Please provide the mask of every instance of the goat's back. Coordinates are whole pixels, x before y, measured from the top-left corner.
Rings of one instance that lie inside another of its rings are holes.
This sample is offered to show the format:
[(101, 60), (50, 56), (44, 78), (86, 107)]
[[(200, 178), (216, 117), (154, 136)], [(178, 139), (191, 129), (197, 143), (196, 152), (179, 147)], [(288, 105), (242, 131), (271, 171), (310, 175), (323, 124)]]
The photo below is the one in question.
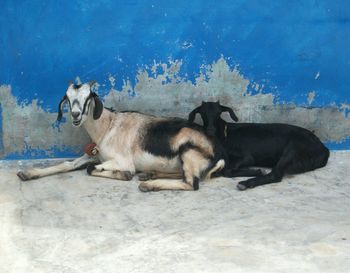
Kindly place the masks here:
[(225, 140), (225, 145), (228, 149), (229, 154), (233, 156), (237, 153), (244, 153), (252, 155), (255, 159), (257, 165), (269, 167), (275, 164), (285, 151), (286, 147), (289, 145), (296, 152), (305, 157), (313, 157), (318, 155), (325, 158), (326, 163), (330, 152), (319, 139), (319, 138), (310, 131), (304, 128), (292, 125), (275, 123), (229, 123), (227, 126), (227, 136)]
[(174, 157), (184, 145), (198, 148), (205, 154), (212, 156), (214, 155), (214, 147), (213, 143), (205, 134), (202, 128), (195, 124), (191, 124), (186, 120), (178, 118), (166, 118), (162, 119), (158, 119), (154, 120), (147, 125), (142, 142), (143, 148), (153, 154), (164, 157)]

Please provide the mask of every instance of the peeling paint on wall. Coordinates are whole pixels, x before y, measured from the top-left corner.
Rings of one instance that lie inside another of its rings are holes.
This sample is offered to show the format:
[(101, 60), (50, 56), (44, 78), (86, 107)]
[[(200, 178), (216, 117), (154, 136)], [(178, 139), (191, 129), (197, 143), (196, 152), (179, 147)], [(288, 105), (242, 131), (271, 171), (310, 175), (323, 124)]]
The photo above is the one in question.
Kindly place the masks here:
[[(202, 100), (209, 100), (213, 101), (218, 100), (227, 105), (240, 105), (240, 107), (246, 108), (250, 105), (261, 105), (268, 106), (273, 105), (274, 97), (272, 94), (266, 94), (260, 93), (254, 96), (247, 93), (247, 88), (250, 82), (242, 76), (236, 68), (231, 70), (224, 58), (220, 58), (219, 60), (211, 65), (205, 66), (199, 76), (195, 79), (195, 83), (179, 76), (182, 61), (171, 61), (167, 64), (155, 64), (151, 67), (139, 71), (136, 77), (137, 81), (134, 87), (126, 80), (121, 90), (115, 90), (114, 86), (105, 97), (105, 104), (119, 110), (137, 110), (148, 113), (165, 116), (177, 116), (186, 117), (192, 109), (200, 104)], [(130, 93), (136, 94), (131, 100)], [(162, 72), (157, 73), (159, 67)]]
[[(156, 63), (139, 70), (136, 76), (136, 84), (132, 85), (130, 80), (125, 80), (122, 88), (118, 91), (115, 86), (115, 77), (110, 74), (107, 79), (110, 84), (109, 90), (102, 90), (103, 86), (100, 86), (100, 93), (105, 93), (104, 99), (106, 107), (112, 107), (118, 111), (127, 110), (135, 110), (151, 114), (163, 116), (176, 116), (187, 118), (188, 113), (202, 101), (214, 101), (219, 100), (222, 104), (233, 107), (241, 122), (278, 122), (298, 125), (314, 131), (323, 141), (340, 143), (350, 137), (350, 118), (346, 115), (350, 105), (344, 103), (341, 107), (332, 106), (319, 108), (313, 107), (302, 107), (292, 104), (279, 104), (273, 93), (263, 93), (264, 85), (257, 83), (252, 83), (242, 75), (237, 68), (231, 68), (222, 56), (211, 65), (203, 66), (200, 73), (193, 82), (180, 75), (182, 61), (170, 61), (166, 63)], [(20, 154), (33, 149), (44, 150), (47, 156), (55, 155), (54, 151), (60, 151), (68, 149), (76, 153), (80, 152), (83, 145), (89, 141), (87, 136), (83, 129), (73, 128), (69, 122), (63, 123), (58, 130), (54, 125), (57, 114), (44, 111), (38, 104), (37, 100), (33, 100), (30, 104), (20, 104), (12, 94), (10, 86), (2, 85), (0, 89), (0, 100), (2, 111), (3, 150), (1, 157), (14, 153)], [(313, 91), (308, 94), (307, 101), (309, 105), (313, 102), (316, 93)], [(248, 92), (248, 85), (258, 92), (253, 94)]]
[(307, 101), (310, 106), (314, 100), (316, 96), (316, 92), (314, 91), (312, 91), (308, 93), (307, 97)]
[(88, 143), (88, 137), (84, 130), (73, 128), (69, 122), (62, 124), (59, 129), (55, 124), (57, 114), (44, 111), (38, 104), (37, 100), (33, 100), (30, 104), (20, 104), (12, 94), (10, 86), (2, 85), (0, 88), (0, 96), (2, 131), (2, 150), (0, 150), (0, 157), (4, 157), (10, 154), (16, 154), (20, 155), (29, 152), (31, 156), (35, 156), (35, 150), (43, 150), (45, 156), (53, 156), (55, 151), (63, 151), (68, 150), (74, 153), (80, 152), (84, 144)]
[(71, 140), (74, 130), (69, 123), (62, 124), (60, 133), (56, 127), (48, 129), (54, 121), (56, 106), (66, 87), (66, 82), (78, 75), (77, 81), (98, 80), (100, 97), (105, 97), (107, 105), (119, 109), (133, 109), (161, 115), (173, 115), (186, 117), (188, 112), (203, 100), (219, 100), (228, 105), (232, 104), (242, 121), (284, 121), (304, 126), (316, 131), (331, 149), (350, 149), (349, 124), (350, 103), (348, 94), (350, 83), (348, 74), (350, 55), (348, 40), (338, 37), (350, 37), (349, 23), (345, 14), (350, 8), (350, 1), (341, 0), (339, 6), (330, 1), (269, 1), (268, 5), (263, 1), (209, 1), (193, 0), (189, 6), (188, 1), (127, 1), (93, 1), (75, 1), (5, 1), (0, 11), (1, 24), (0, 55), (0, 85), (7, 84), (3, 88), (11, 90), (9, 94), (1, 94), (2, 113), (0, 119), (2, 130), (0, 134), (0, 155), (9, 158), (26, 158), (46, 156), (66, 156), (70, 149), (72, 155), (76, 155), (78, 140)]
[(315, 74), (315, 80), (318, 80), (320, 77), (320, 72), (317, 72), (316, 76)]
[[(139, 71), (134, 89), (129, 83), (125, 83), (122, 89), (118, 91), (113, 88), (105, 97), (105, 104), (118, 110), (135, 110), (158, 115), (187, 117), (188, 113), (203, 101), (213, 101), (220, 100), (222, 104), (233, 107), (241, 122), (277, 122), (293, 124), (307, 128), (313, 131), (325, 142), (334, 142), (338, 143), (350, 137), (350, 121), (345, 112), (345, 108), (333, 106), (319, 108), (313, 107), (301, 107), (294, 104), (279, 104), (272, 93), (264, 93), (257, 83), (251, 83), (254, 89), (259, 90), (259, 94), (249, 94), (248, 89), (249, 81), (241, 75), (237, 68), (231, 69), (223, 57), (216, 62), (205, 67), (200, 75), (196, 78), (194, 83), (179, 76), (181, 61), (171, 61), (167, 64), (154, 64), (151, 69), (151, 73), (146, 69)], [(309, 106), (317, 94), (313, 91), (308, 94), (307, 99)], [(130, 99), (129, 92), (135, 93), (135, 97)], [(163, 69), (163, 73), (157, 73), (159, 66)]]

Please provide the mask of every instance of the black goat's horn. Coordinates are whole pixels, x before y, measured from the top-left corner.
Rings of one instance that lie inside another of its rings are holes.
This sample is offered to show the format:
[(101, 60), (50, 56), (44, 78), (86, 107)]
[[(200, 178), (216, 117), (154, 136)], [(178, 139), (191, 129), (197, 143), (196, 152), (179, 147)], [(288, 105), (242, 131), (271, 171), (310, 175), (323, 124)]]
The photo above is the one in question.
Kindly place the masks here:
[(190, 123), (193, 123), (195, 119), (196, 114), (198, 113), (200, 108), (202, 107), (200, 106), (196, 108), (189, 114), (189, 115), (188, 119)]
[(231, 108), (225, 106), (221, 106), (222, 113), (223, 112), (228, 112), (232, 120), (237, 122), (238, 120), (238, 119), (236, 115)]

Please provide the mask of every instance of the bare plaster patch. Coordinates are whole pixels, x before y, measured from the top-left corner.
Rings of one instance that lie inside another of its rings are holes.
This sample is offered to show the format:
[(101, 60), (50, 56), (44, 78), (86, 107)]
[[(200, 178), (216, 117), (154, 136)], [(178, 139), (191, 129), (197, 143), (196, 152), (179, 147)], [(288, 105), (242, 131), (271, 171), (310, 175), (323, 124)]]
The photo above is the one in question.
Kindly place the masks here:
[[(298, 125), (312, 130), (324, 141), (341, 142), (350, 137), (350, 118), (347, 114), (349, 107), (345, 102), (339, 107), (333, 104), (327, 107), (318, 108), (314, 107), (302, 107), (292, 104), (278, 104), (273, 93), (263, 93), (264, 85), (252, 82), (242, 76), (237, 67), (231, 68), (223, 57), (212, 64), (201, 67), (201, 72), (193, 82), (180, 75), (182, 61), (171, 60), (167, 63), (156, 63), (139, 70), (136, 76), (136, 84), (134, 85), (128, 80), (124, 80), (121, 90), (117, 90), (115, 84), (115, 77), (112, 73), (107, 77), (111, 86), (104, 98), (105, 106), (112, 107), (118, 111), (127, 110), (133, 110), (161, 116), (175, 116), (187, 118), (189, 112), (196, 107), (203, 101), (219, 101), (224, 105), (231, 106), (235, 111), (241, 122), (278, 122)], [(74, 151), (81, 151), (82, 146), (89, 141), (84, 129), (73, 128), (70, 122), (62, 123), (59, 130), (53, 126), (56, 118), (56, 113), (50, 113), (43, 110), (34, 99), (30, 104), (20, 104), (12, 94), (10, 86), (2, 85), (0, 89), (0, 101), (2, 109), (3, 152), (0, 151), (0, 157), (12, 153), (24, 153), (28, 148), (44, 150), (49, 156), (53, 148), (63, 150), (67, 147)], [(309, 105), (313, 102), (316, 92), (310, 92), (307, 98)], [(248, 86), (252, 87), (257, 93), (252, 94), (248, 92)], [(224, 118), (228, 120), (229, 116), (224, 114)]]
[[(230, 68), (225, 59), (221, 57), (217, 62), (203, 67), (202, 71), (194, 83), (178, 75), (182, 64), (182, 61), (171, 61), (167, 64), (155, 64), (149, 69), (140, 70), (136, 77), (137, 81), (134, 87), (127, 80), (121, 90), (116, 91), (113, 87), (105, 97), (105, 104), (117, 110), (135, 110), (156, 115), (169, 116), (178, 116), (187, 118), (189, 112), (196, 107), (203, 101), (215, 101), (219, 100), (222, 104), (233, 107), (241, 122), (277, 122), (293, 124), (307, 128), (315, 132), (323, 141), (342, 142), (350, 136), (350, 118), (347, 117), (345, 103), (340, 107), (333, 105), (321, 108), (311, 107), (302, 107), (292, 104), (279, 104), (272, 93), (262, 93), (263, 86), (250, 82), (240, 74), (237, 68)], [(311, 105), (317, 93), (313, 91), (308, 94), (307, 100)], [(247, 91), (249, 83), (259, 94), (251, 94)], [(136, 97), (130, 98), (129, 92), (134, 92)], [(162, 73), (157, 72), (161, 67)], [(229, 118), (225, 114), (224, 118)]]
[(81, 151), (84, 144), (88, 142), (88, 137), (84, 130), (73, 128), (70, 122), (62, 123), (59, 129), (54, 126), (57, 115), (56, 113), (50, 113), (45, 111), (38, 105), (37, 100), (33, 100), (30, 104), (19, 104), (14, 96), (12, 95), (10, 86), (2, 85), (0, 88), (0, 102), (2, 110), (2, 133), (3, 151), (0, 151), (0, 156), (4, 156), (11, 153), (16, 153), (20, 154), (28, 150), (35, 149), (45, 150), (47, 156), (53, 155), (53, 149), (62, 151), (68, 148), (75, 152)]

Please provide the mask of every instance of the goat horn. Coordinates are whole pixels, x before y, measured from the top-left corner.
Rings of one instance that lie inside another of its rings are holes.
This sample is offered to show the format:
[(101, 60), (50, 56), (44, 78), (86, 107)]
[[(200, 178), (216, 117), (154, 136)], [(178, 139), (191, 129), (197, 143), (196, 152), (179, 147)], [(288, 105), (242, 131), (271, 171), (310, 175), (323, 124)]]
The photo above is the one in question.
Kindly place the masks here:
[(193, 123), (195, 119), (196, 114), (198, 113), (201, 106), (198, 106), (200, 107), (195, 108), (189, 115), (188, 119), (190, 123)]
[(222, 113), (223, 112), (228, 112), (232, 120), (237, 122), (238, 120), (238, 119), (236, 115), (231, 108), (225, 106), (221, 106)]

